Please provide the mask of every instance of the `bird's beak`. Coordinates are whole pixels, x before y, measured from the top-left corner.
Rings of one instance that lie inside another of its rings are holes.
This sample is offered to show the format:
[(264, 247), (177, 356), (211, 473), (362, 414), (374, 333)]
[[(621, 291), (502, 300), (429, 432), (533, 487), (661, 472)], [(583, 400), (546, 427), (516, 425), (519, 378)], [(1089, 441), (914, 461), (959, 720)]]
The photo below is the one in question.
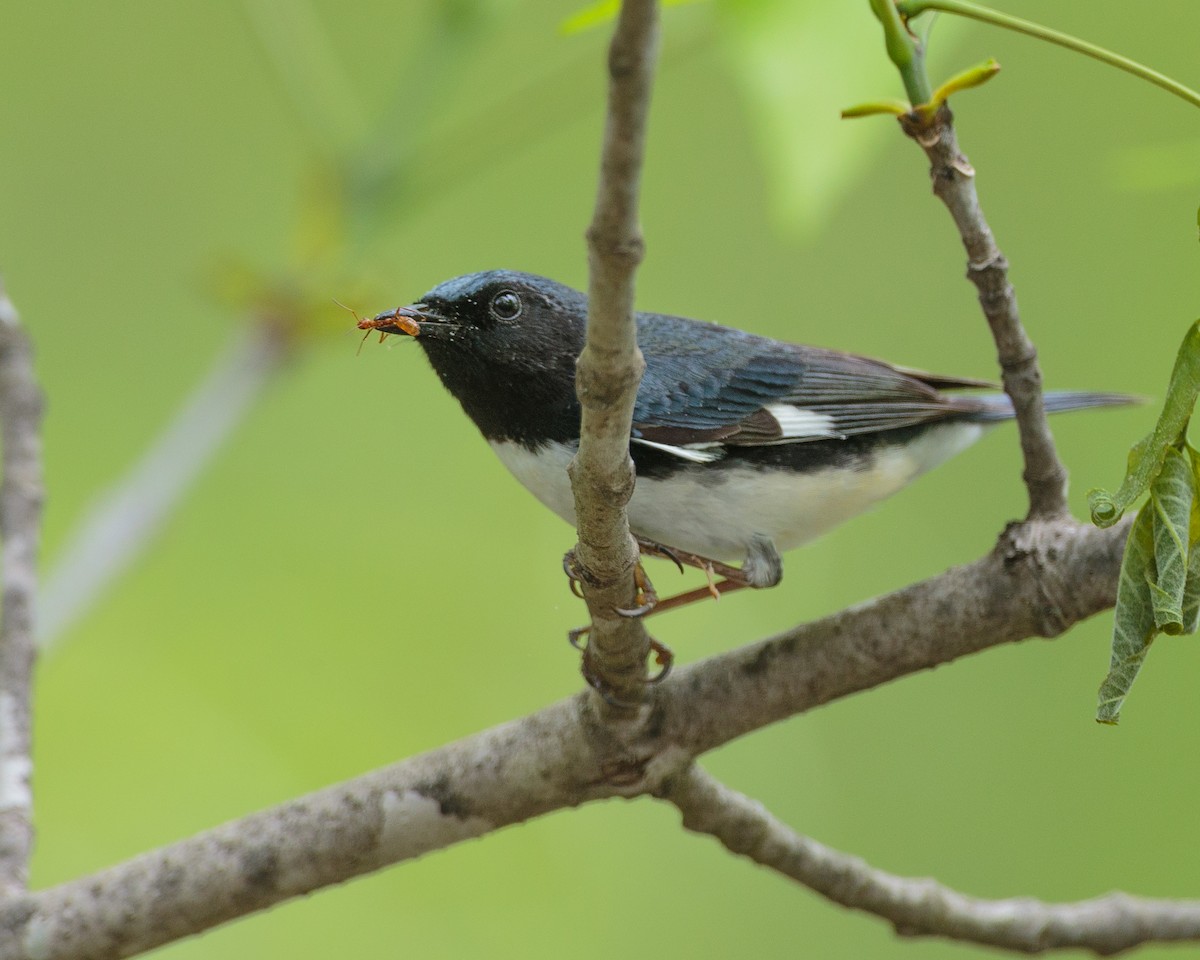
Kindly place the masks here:
[(447, 318), (432, 312), (424, 303), (418, 303), (379, 313), (374, 319), (363, 319), (358, 322), (358, 328), (368, 331), (376, 330), (383, 334), (403, 334), (412, 337), (445, 335), (455, 328), (455, 324)]

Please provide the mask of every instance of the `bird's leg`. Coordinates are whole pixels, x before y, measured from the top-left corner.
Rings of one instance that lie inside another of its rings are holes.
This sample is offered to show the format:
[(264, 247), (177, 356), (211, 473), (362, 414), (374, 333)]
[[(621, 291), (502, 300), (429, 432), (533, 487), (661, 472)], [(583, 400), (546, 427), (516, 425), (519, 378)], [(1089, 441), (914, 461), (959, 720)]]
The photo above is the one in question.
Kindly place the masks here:
[(766, 588), (776, 586), (782, 578), (782, 561), (772, 540), (765, 535), (755, 534), (747, 546), (747, 557), (740, 568), (672, 547), (667, 546), (639, 535), (634, 536), (643, 554), (670, 559), (682, 570), (685, 565), (705, 571), (710, 578), (715, 575), (756, 588)]
[[(747, 587), (761, 589), (776, 586), (782, 578), (782, 561), (772, 540), (764, 535), (755, 535), (747, 546), (746, 560), (740, 568), (661, 544), (643, 537), (634, 535), (643, 554), (671, 559), (681, 570), (684, 565), (695, 567), (704, 571), (708, 580), (707, 586), (679, 594), (660, 601), (644, 612), (632, 611), (617, 611), (623, 614), (644, 616), (677, 608), (708, 597), (719, 599), (721, 595)], [(722, 580), (714, 580), (714, 576), (721, 576)]]
[(691, 603), (711, 598), (716, 598), (752, 585), (740, 580), (721, 579), (713, 582), (710, 589), (708, 585), (665, 598), (643, 616), (647, 616), (690, 605)]

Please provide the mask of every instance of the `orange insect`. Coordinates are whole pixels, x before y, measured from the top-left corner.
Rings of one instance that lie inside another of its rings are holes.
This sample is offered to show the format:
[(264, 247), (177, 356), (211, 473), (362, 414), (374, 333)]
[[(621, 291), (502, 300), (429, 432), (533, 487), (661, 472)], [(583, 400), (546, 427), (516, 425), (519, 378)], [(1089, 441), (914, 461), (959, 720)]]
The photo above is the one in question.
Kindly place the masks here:
[(379, 331), (381, 344), (385, 336), (391, 333), (402, 333), (412, 337), (419, 336), (420, 328), (416, 319), (409, 315), (399, 312), (405, 308), (399, 308), (379, 314), (373, 319), (362, 318), (351, 308), (335, 300), (334, 302), (352, 314), (356, 320), (358, 329), (366, 331), (360, 344), (358, 352), (362, 352), (360, 348), (372, 331)]

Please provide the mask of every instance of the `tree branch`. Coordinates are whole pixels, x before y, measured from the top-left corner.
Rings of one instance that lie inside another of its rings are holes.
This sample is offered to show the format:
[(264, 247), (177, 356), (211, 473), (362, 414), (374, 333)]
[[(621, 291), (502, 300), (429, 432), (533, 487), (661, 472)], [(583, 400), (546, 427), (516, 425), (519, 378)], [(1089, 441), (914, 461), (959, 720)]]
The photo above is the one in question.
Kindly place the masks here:
[(598, 192), (593, 221), (587, 232), (589, 255), (589, 301), (586, 343), (577, 363), (576, 388), (582, 407), (580, 447), (570, 467), (579, 535), (575, 556), (592, 623), (585, 660), (585, 674), (618, 703), (638, 703), (643, 696), (649, 639), (640, 622), (621, 617), (614, 611), (639, 605), (633, 573), (638, 563), (638, 549), (630, 534), (625, 508), (634, 488), (634, 472), (628, 449), (633, 408), (644, 364), (637, 342), (634, 315), (634, 276), (644, 252), (637, 211), (646, 126), (658, 40), (657, 0), (624, 0), (609, 53), (610, 86)]
[(1112, 604), (1125, 526), (1102, 530), (1064, 521), (1014, 526), (987, 558), (753, 646), (696, 664), (657, 687), (643, 724), (599, 722), (585, 694), (421, 756), (226, 825), (61, 886), (0, 901), (0, 959), (93, 960), (129, 956), (310, 891), (555, 810), (610, 796), (663, 795), (696, 756), (761, 726), (888, 680), (1024, 636), (1054, 633)]
[(558, 809), (613, 792), (599, 790), (589, 782), (597, 768), (580, 718), (585, 702), (582, 694), (530, 716), (143, 855), (84, 879), (0, 903), (0, 959), (95, 960), (132, 956), (307, 892)]
[(3, 561), (0, 582), (3, 592), (0, 619), (0, 894), (13, 894), (26, 888), (33, 841), (31, 780), (31, 725), (33, 669), (36, 655), (35, 622), (38, 558), (43, 488), (40, 429), (43, 402), (33, 371), (31, 346), (20, 325), (18, 315), (0, 279), (0, 425), (3, 479), (0, 483), (0, 536), (3, 542)]
[(949, 107), (944, 104), (930, 117), (917, 110), (900, 118), (903, 131), (920, 145), (930, 160), (934, 194), (946, 205), (957, 227), (968, 256), (968, 277), (978, 290), (980, 303), (995, 340), (1005, 390), (1013, 402), (1024, 461), (1024, 480), (1030, 497), (1028, 519), (1051, 519), (1067, 515), (1066, 487), (1068, 474), (1059, 459), (1045, 413), (1042, 391), (1042, 378), (1035, 347), (1021, 324), (1015, 293), (1007, 277), (1008, 263), (997, 245), (980, 206), (974, 182), (974, 169), (959, 149)]
[[(933, 143), (923, 144), (934, 162), (935, 185), (960, 226), (1022, 430), (1031, 519), (1055, 519), (1011, 527), (991, 555), (933, 579), (755, 645), (693, 666), (661, 686), (631, 724), (596, 717), (593, 698), (581, 695), (446, 747), (226, 825), (66, 885), (0, 900), (0, 958), (103, 958), (129, 956), (313, 890), (555, 810), (606, 797), (651, 794), (674, 798), (690, 823), (757, 852), (765, 834), (785, 862), (833, 892), (849, 890), (907, 932), (1010, 931), (989, 909), (1047, 918), (1039, 930), (1102, 922), (1086, 912), (1094, 908), (1167, 924), (1141, 940), (1197, 937), (1187, 926), (1200, 904), (1176, 904), (1177, 913), (1146, 915), (1143, 902), (1121, 897), (1063, 908), (1006, 900), (999, 909), (929, 883), (896, 879), (791, 833), (747, 800), (689, 769), (696, 755), (783, 717), (989, 646), (1033, 635), (1052, 636), (1112, 603), (1125, 527), (1099, 531), (1063, 518), (1062, 476), (1041, 411), (1040, 378), (1032, 348), (1020, 327), (1003, 261), (979, 212), (965, 159), (957, 153), (947, 113)], [(642, 699), (648, 638), (640, 624), (615, 616), (614, 608), (632, 605), (637, 554), (624, 513), (634, 478), (627, 448), (631, 415), (641, 370), (633, 311), (633, 276), (642, 255), (637, 199), (656, 41), (656, 9), (652, 0), (625, 0), (610, 53), (610, 102), (596, 213), (588, 234), (591, 277), (587, 344), (578, 364), (577, 387), (583, 409), (580, 450), (572, 469), (580, 538), (577, 555), (594, 628), (588, 644), (595, 676), (618, 703)]]
[(1118, 893), (1075, 903), (1047, 904), (1028, 897), (989, 901), (971, 897), (926, 878), (901, 877), (873, 868), (861, 859), (836, 851), (789, 829), (760, 804), (720, 783), (693, 764), (677, 777), (667, 781), (662, 796), (680, 809), (684, 828), (716, 837), (727, 849), (789, 877), (842, 906), (874, 914), (892, 923), (901, 936), (939, 936), (1027, 953), (1039, 953), (1057, 949), (1082, 948), (1104, 956), (1120, 953), (1146, 942), (1200, 941), (1200, 901), (1149, 900)]

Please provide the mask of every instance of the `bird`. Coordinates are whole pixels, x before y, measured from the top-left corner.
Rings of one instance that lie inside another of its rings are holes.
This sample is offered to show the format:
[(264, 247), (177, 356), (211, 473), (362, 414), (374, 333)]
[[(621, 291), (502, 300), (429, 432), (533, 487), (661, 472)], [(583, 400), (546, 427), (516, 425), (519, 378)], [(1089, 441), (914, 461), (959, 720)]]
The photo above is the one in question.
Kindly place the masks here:
[[(983, 380), (935, 375), (855, 354), (780, 341), (728, 326), (660, 313), (637, 312), (637, 339), (646, 364), (633, 411), (629, 445), (637, 480), (627, 508), (630, 527), (644, 552), (699, 566), (709, 574), (709, 593), (740, 587), (770, 588), (782, 580), (782, 553), (808, 542), (904, 488), (914, 479), (971, 445), (989, 428), (1015, 415), (1006, 394), (964, 392), (995, 386)], [(455, 397), (508, 471), (546, 507), (574, 526), (574, 503), (567, 468), (579, 444), (581, 408), (575, 392), (575, 364), (585, 342), (587, 296), (549, 278), (511, 270), (490, 270), (447, 279), (414, 302), (359, 321), (360, 329), (415, 338), (446, 390)], [(1117, 392), (1046, 392), (1047, 412), (1124, 405), (1137, 400)], [(726, 579), (714, 586), (714, 570)]]

